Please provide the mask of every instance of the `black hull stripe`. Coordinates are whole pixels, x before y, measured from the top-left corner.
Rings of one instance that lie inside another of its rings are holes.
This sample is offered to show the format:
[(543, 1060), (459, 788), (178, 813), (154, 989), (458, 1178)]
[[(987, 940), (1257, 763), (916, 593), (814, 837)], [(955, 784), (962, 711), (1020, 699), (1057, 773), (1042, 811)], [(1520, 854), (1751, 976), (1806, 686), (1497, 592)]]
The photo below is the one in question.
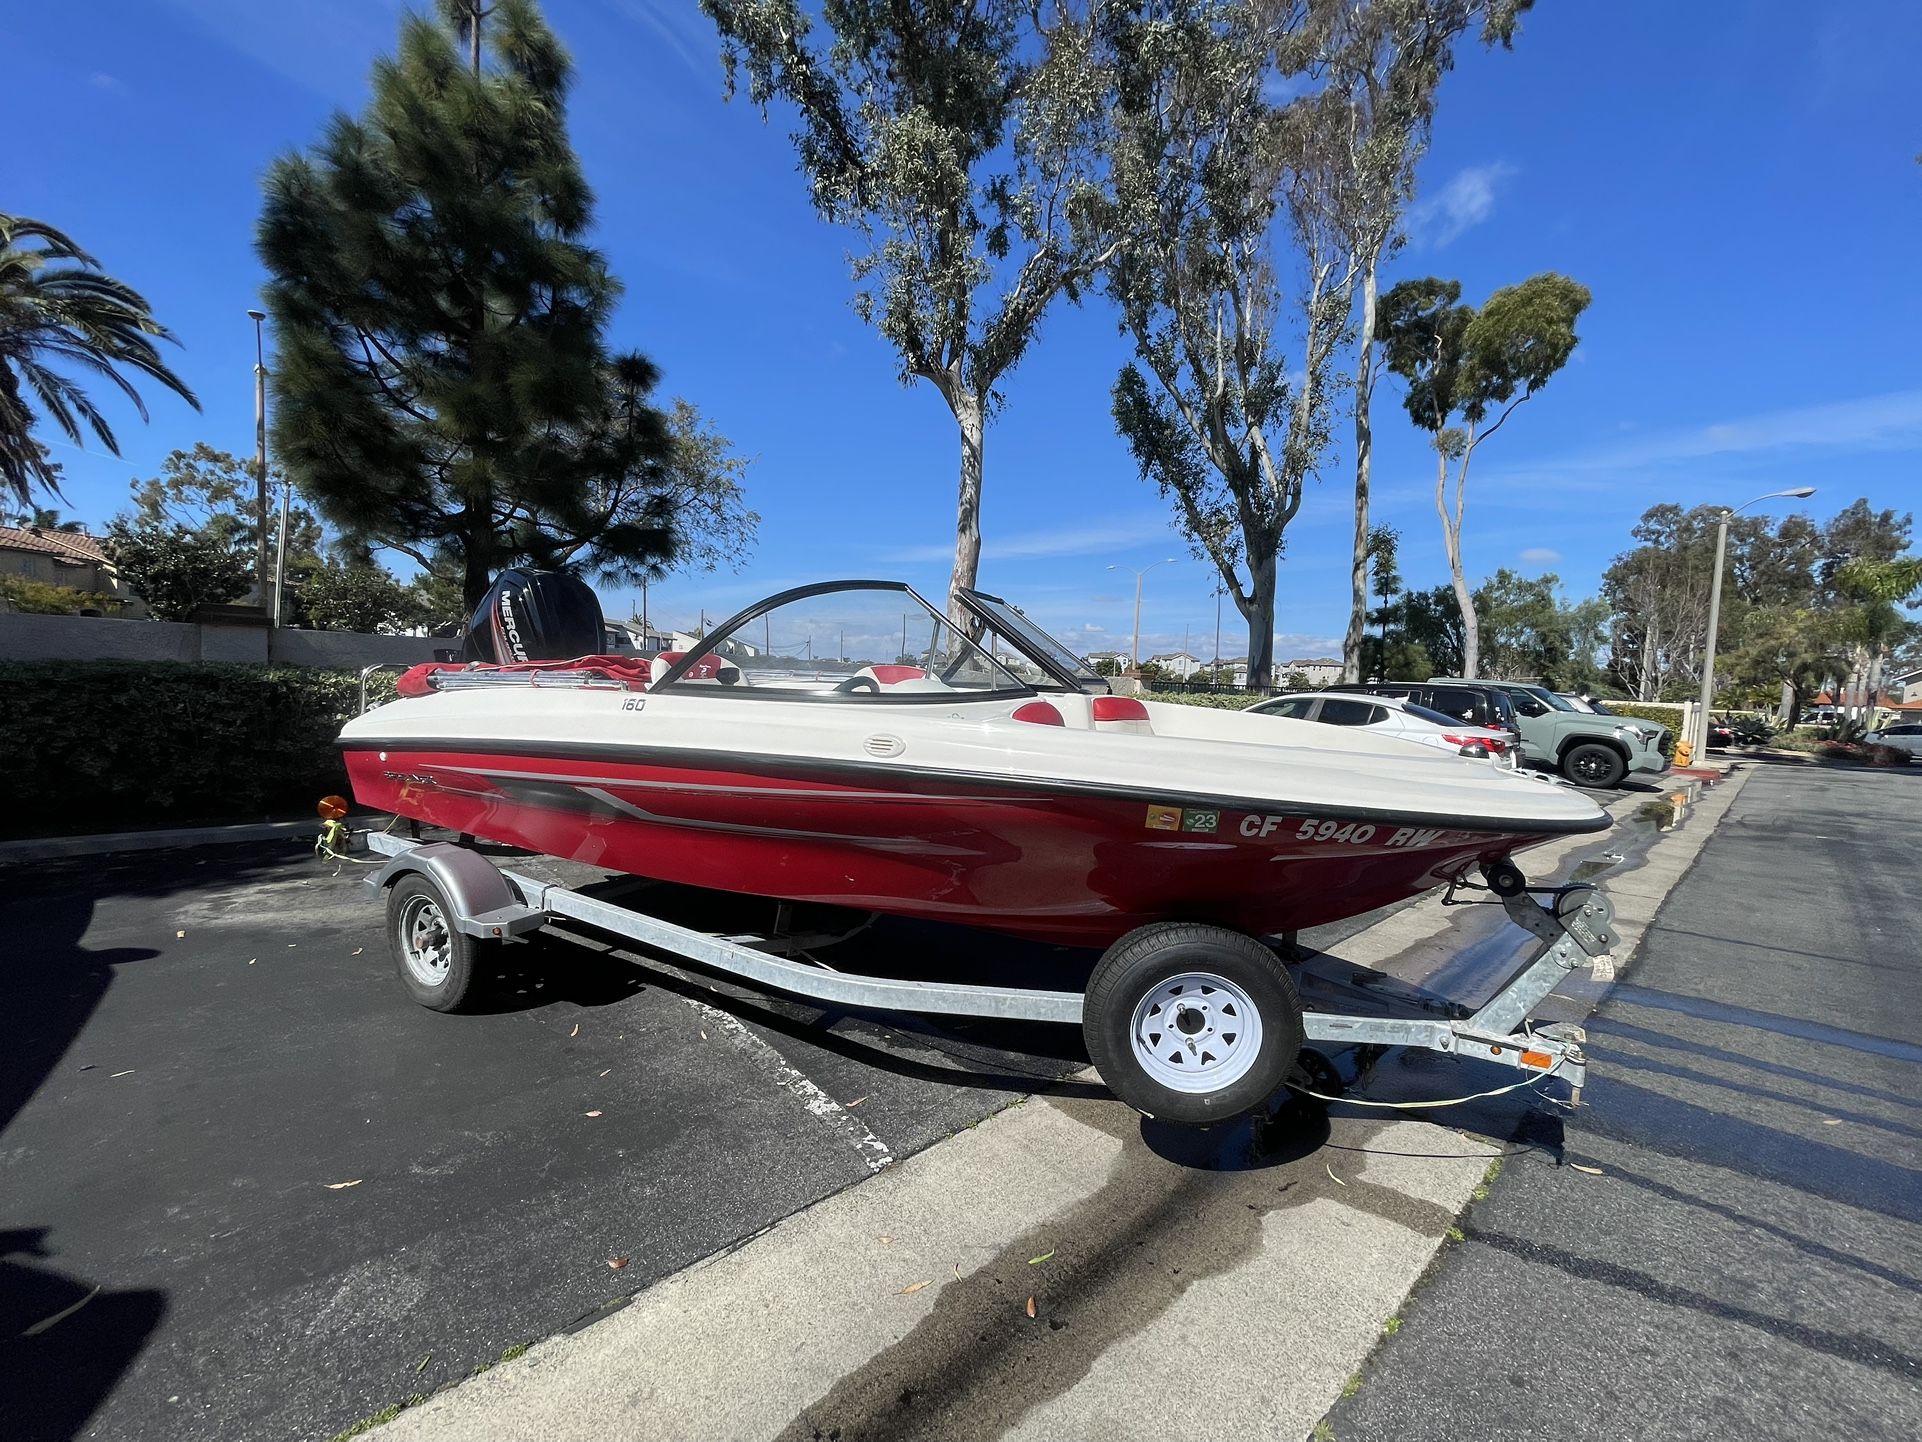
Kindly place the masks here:
[(713, 771), (731, 771), (777, 778), (794, 775), (869, 785), (892, 778), (995, 791), (1037, 790), (1048, 796), (1067, 794), (1150, 804), (1274, 813), (1501, 835), (1547, 836), (1591, 833), (1608, 829), (1613, 824), (1605, 813), (1596, 821), (1526, 820), (1408, 812), (1358, 806), (1314, 807), (1283, 799), (1158, 790), (1048, 777), (963, 772), (945, 769), (751, 753), (577, 742), (504, 742), (466, 738), (353, 738), (338, 740), (341, 751), (429, 752), (595, 761)]

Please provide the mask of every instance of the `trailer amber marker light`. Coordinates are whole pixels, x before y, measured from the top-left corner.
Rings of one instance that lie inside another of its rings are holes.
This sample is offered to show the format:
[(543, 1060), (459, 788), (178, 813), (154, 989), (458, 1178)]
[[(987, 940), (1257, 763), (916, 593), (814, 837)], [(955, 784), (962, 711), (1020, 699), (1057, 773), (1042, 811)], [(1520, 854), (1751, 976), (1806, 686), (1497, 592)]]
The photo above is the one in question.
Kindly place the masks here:
[(1521, 1060), (1524, 1065), (1542, 1069), (1546, 1069), (1552, 1066), (1552, 1059), (1549, 1054), (1532, 1050), (1524, 1050), (1521, 1055)]
[(349, 804), (344, 797), (337, 795), (329, 795), (322, 798), (317, 805), (318, 815), (325, 820), (336, 820), (344, 818), (348, 814)]

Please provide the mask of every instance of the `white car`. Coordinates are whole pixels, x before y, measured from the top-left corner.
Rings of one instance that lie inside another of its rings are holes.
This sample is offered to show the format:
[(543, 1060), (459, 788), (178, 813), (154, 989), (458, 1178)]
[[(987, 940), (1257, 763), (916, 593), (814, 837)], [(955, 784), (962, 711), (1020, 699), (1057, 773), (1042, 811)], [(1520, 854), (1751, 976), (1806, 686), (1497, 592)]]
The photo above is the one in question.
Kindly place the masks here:
[(1912, 755), (1922, 754), (1922, 723), (1900, 722), (1865, 733), (1863, 740), (1868, 743), (1885, 745), (1908, 751)]
[(1511, 770), (1518, 763), (1510, 734), (1499, 730), (1473, 725), (1400, 698), (1378, 695), (1335, 692), (1304, 692), (1271, 698), (1242, 708), (1246, 711), (1334, 725), (1364, 727), (1381, 734), (1469, 756), (1478, 756)]

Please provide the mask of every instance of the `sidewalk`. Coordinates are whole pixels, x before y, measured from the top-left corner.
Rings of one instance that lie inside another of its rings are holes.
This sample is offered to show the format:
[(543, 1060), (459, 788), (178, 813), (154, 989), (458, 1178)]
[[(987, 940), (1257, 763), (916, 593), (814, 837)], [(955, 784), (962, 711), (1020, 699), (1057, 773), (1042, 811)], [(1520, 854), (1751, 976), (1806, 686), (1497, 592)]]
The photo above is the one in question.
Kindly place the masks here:
[[(571, 1439), (1099, 1437), (1152, 1440), (1307, 1435), (1363, 1364), (1506, 1145), (1449, 1128), (1447, 1111), (1408, 1120), (1347, 1106), (1201, 1133), (1161, 1127), (1110, 1101), (1033, 1098), (638, 1294), (626, 1307), (410, 1408), (378, 1434), (388, 1442), (526, 1438)], [(1744, 770), (1703, 798), (1686, 827), (1661, 839), (1613, 893), (1626, 944), (1639, 935), (1748, 778)], [(1452, 925), (1455, 917), (1427, 902), (1397, 913), (1339, 949), (1358, 960), (1397, 952)], [(1428, 1058), (1426, 1082), (1443, 1095), (1475, 1076), (1443, 1058)], [(1532, 852), (1530, 874), (1544, 877), (1584, 849), (1572, 841)], [(1638, 794), (1615, 803), (1623, 813), (1652, 799)], [(1501, 1115), (1512, 1124), (1528, 1110), (1516, 1102)]]

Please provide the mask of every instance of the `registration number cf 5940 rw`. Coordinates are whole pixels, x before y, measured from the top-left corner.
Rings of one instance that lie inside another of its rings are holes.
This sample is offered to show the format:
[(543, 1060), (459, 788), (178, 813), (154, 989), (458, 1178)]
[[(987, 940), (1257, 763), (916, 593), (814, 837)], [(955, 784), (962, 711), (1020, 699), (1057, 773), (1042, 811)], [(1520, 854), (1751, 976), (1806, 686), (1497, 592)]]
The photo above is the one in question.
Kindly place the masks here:
[(1242, 818), (1239, 827), (1241, 836), (1252, 839), (1265, 839), (1279, 831), (1287, 835), (1286, 827), (1295, 827), (1292, 839), (1325, 843), (1362, 845), (1377, 842), (1386, 847), (1401, 849), (1416, 848), (1429, 845), (1443, 833), (1440, 829), (1401, 827), (1391, 829), (1366, 822), (1345, 822), (1332, 819), (1302, 819), (1280, 816), (1250, 814)]

